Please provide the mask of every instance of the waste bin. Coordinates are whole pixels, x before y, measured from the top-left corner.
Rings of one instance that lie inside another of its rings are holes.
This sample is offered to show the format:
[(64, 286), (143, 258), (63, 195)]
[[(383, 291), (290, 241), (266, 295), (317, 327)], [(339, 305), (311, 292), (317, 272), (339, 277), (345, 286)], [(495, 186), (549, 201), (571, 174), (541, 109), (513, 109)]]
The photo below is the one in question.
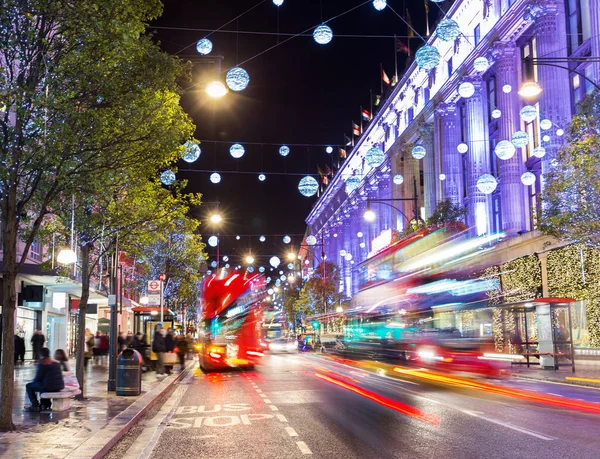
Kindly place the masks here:
[(143, 359), (140, 353), (134, 349), (128, 348), (121, 352), (118, 358), (117, 367), (116, 390), (116, 395), (122, 396), (133, 395), (141, 395), (141, 389), (142, 369)]

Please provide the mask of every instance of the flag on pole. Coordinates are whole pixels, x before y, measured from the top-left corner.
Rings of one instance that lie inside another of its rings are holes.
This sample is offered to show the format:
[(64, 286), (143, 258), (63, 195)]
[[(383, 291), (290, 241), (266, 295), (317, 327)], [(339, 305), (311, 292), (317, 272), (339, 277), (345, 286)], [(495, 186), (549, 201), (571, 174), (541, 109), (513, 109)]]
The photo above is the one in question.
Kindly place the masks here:
[(391, 82), (388, 76), (385, 71), (385, 70), (382, 69), (382, 80), (385, 84), (389, 85)]
[(428, 0), (424, 0), (424, 4), (426, 16), (426, 35), (428, 36), (430, 35), (429, 24), (429, 5)]
[(396, 51), (398, 52), (402, 52), (407, 54), (410, 55), (410, 49), (406, 44), (401, 41), (397, 39), (396, 40)]
[(407, 7), (406, 12), (406, 20), (408, 24), (408, 37), (411, 38), (415, 36), (415, 34), (414, 30), (410, 13)]
[(347, 153), (345, 149), (341, 148), (339, 148), (339, 152), (340, 156), (342, 159), (346, 159), (347, 155)]
[(353, 135), (358, 136), (360, 136), (362, 132), (360, 128), (360, 126), (353, 122), (352, 123)]
[(381, 101), (381, 95), (377, 94), (373, 95), (373, 103), (375, 106), (379, 106)]
[(371, 121), (373, 118), (372, 113), (365, 109), (363, 109), (361, 113), (362, 114), (362, 118), (367, 121)]
[(344, 133), (344, 138), (346, 146), (351, 146), (352, 144), (353, 143), (351, 138), (350, 138), (345, 134)]

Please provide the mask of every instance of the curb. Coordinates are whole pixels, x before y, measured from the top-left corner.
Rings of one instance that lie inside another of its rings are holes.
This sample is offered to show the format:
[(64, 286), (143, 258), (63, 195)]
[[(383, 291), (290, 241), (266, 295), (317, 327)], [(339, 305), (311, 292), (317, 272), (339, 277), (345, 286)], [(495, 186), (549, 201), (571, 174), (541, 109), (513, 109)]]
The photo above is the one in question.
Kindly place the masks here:
[(168, 390), (190, 370), (195, 366), (196, 360), (186, 366), (185, 370), (169, 377), (165, 379), (156, 387), (142, 396), (122, 412), (109, 421), (106, 425), (96, 432), (79, 446), (68, 454), (65, 458), (79, 459), (101, 459), (131, 428), (139, 419), (145, 415), (147, 411), (155, 405), (160, 397)]
[(589, 382), (584, 381), (556, 380), (540, 377), (529, 375), (514, 374), (513, 372), (512, 377), (520, 379), (524, 379), (533, 380), (544, 382), (567, 385), (585, 387), (589, 387), (598, 389), (600, 388), (600, 384)]

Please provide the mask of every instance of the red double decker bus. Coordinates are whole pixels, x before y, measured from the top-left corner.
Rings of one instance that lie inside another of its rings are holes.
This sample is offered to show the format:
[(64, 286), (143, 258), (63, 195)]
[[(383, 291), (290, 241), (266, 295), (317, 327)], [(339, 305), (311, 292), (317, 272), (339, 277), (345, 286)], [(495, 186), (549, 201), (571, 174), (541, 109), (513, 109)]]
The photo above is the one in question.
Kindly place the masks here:
[(201, 369), (208, 371), (219, 369), (238, 368), (253, 368), (263, 355), (260, 344), (262, 317), (262, 307), (265, 296), (265, 282), (263, 276), (240, 272), (236, 272), (223, 277), (215, 275), (206, 280), (202, 290), (202, 304), (199, 354), (199, 361)]

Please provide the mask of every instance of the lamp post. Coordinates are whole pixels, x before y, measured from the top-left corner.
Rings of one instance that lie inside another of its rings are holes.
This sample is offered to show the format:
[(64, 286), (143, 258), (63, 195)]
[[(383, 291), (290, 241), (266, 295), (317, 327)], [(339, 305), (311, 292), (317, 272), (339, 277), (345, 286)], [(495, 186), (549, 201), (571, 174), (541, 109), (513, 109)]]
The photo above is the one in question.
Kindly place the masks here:
[(419, 221), (424, 223), (423, 219), (419, 216), (418, 207), (418, 198), (416, 181), (416, 177), (413, 177), (413, 187), (414, 193), (412, 198), (400, 198), (378, 199), (367, 199), (367, 209), (364, 214), (364, 219), (370, 222), (374, 221), (377, 215), (372, 211), (370, 207), (371, 203), (382, 204), (391, 207), (401, 214), (407, 221), (410, 225), (410, 221), (406, 215), (399, 209), (395, 206), (388, 202), (405, 201), (412, 201), (414, 206), (414, 220), (418, 225)]
[[(594, 57), (579, 57), (557, 58), (524, 58), (524, 62), (534, 66), (548, 66), (562, 69), (575, 74), (584, 79), (594, 86), (600, 93), (600, 85), (581, 72), (568, 66), (569, 63), (600, 63), (600, 57)], [(533, 81), (525, 81), (522, 85), (518, 92), (523, 98), (530, 98), (538, 96), (541, 93), (542, 89), (538, 83)], [(566, 65), (559, 65), (561, 64), (568, 64)]]

